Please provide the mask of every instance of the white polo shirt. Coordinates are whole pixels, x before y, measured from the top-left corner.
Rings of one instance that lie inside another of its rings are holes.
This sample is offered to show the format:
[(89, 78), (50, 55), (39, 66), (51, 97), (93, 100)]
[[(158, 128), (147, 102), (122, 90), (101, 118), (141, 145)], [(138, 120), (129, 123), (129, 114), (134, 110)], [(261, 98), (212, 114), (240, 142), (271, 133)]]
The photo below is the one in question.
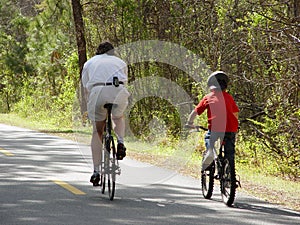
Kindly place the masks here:
[(118, 57), (106, 54), (102, 54), (100, 55), (96, 55), (94, 56), (85, 63), (83, 68), (82, 75), (82, 82), (84, 87), (89, 91), (92, 89), (94, 84), (99, 83), (104, 83), (113, 82), (113, 77), (118, 77), (119, 81), (126, 82), (127, 82), (128, 78), (128, 72), (127, 65), (124, 61), (119, 58)]

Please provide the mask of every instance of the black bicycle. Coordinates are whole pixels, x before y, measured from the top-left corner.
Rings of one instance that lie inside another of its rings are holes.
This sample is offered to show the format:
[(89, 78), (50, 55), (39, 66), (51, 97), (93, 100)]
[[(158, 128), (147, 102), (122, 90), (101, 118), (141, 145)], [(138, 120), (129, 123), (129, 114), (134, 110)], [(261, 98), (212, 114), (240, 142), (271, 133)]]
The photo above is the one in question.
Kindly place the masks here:
[[(237, 187), (241, 187), (240, 182), (237, 178), (235, 168), (235, 164), (234, 159), (229, 157), (225, 152), (225, 147), (226, 137), (222, 140), (218, 140), (215, 145), (213, 149), (215, 158), (211, 164), (201, 173), (201, 187), (204, 198), (209, 199), (212, 197), (214, 186), (214, 181), (219, 179), (220, 185), (220, 190), (223, 202), (228, 206), (232, 206), (235, 199), (236, 191)], [(207, 128), (200, 126), (195, 126), (196, 131), (200, 131), (200, 129), (207, 131)]]
[(104, 192), (107, 184), (109, 199), (112, 200), (114, 199), (116, 182), (116, 175), (120, 175), (121, 172), (118, 161), (116, 157), (116, 148), (114, 140), (112, 133), (112, 127), (111, 112), (113, 107), (117, 107), (117, 105), (115, 104), (109, 103), (104, 105), (104, 108), (108, 109), (107, 110), (107, 115), (105, 131), (104, 135), (103, 147), (103, 151), (101, 167), (101, 172), (100, 183), (102, 194), (106, 193)]

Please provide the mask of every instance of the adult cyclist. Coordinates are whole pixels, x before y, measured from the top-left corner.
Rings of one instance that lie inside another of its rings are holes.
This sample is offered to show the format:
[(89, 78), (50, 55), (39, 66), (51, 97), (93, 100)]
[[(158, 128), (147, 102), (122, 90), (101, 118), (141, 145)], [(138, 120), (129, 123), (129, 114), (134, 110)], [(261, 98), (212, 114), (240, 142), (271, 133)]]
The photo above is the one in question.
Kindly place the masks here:
[(112, 103), (117, 104), (117, 107), (113, 107), (112, 112), (112, 118), (114, 125), (114, 130), (117, 136), (118, 145), (117, 146), (117, 159), (122, 160), (126, 155), (126, 149), (124, 145), (125, 126), (125, 122), (123, 114), (128, 104), (129, 93), (126, 88), (125, 85), (128, 79), (127, 71), (127, 65), (125, 62), (115, 55), (114, 48), (112, 44), (108, 42), (103, 42), (98, 47), (95, 55), (84, 64), (82, 75), (82, 82), (86, 93), (88, 114), (89, 118), (93, 123), (93, 131), (91, 143), (92, 156), (93, 160), (94, 171), (90, 181), (94, 186), (98, 186), (100, 179), (99, 169), (102, 155), (102, 143), (107, 111), (103, 106), (107, 103)]

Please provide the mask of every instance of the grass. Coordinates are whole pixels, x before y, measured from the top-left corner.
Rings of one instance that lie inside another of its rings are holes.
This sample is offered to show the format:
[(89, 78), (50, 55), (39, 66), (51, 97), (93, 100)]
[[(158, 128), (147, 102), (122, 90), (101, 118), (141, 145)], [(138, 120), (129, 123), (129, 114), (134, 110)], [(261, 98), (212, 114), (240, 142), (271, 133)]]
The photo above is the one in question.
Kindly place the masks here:
[(257, 172), (259, 171), (255, 168), (250, 168), (243, 165), (238, 165), (238, 172), (242, 178), (242, 183), (244, 191), (266, 201), (282, 205), (288, 208), (300, 211), (300, 181), (293, 181), (269, 175)]
[[(165, 139), (154, 139), (151, 143), (127, 138), (126, 143), (128, 150), (128, 156), (138, 160), (178, 171), (183, 174), (199, 178), (199, 173), (201, 162), (201, 158), (199, 152), (203, 152), (203, 134), (192, 133), (187, 140), (182, 140), (178, 142)], [(300, 182), (287, 180), (280, 177), (276, 177), (264, 174), (256, 168), (241, 163), (237, 163), (237, 173), (240, 177), (242, 187), (239, 191), (248, 193), (264, 200), (281, 205), (294, 210), (300, 211)], [(46, 133), (48, 133), (87, 144), (90, 142), (91, 129), (87, 127), (82, 127), (71, 125), (68, 127), (59, 127), (46, 121), (40, 122), (21, 118), (17, 115), (13, 114), (0, 114), (0, 123), (37, 130)]]

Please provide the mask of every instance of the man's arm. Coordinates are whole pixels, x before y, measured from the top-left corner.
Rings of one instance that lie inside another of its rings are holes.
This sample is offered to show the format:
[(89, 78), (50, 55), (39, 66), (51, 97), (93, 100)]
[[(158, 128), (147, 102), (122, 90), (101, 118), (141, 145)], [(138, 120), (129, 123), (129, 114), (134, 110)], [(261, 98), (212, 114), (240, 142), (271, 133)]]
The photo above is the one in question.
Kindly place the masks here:
[(89, 80), (89, 77), (87, 67), (87, 63), (85, 63), (82, 71), (82, 76), (81, 80), (84, 90), (83, 90), (84, 92), (84, 96), (87, 103), (88, 101), (89, 92), (87, 88), (87, 84)]
[(88, 102), (89, 92), (87, 88), (84, 88), (84, 95), (86, 102)]

